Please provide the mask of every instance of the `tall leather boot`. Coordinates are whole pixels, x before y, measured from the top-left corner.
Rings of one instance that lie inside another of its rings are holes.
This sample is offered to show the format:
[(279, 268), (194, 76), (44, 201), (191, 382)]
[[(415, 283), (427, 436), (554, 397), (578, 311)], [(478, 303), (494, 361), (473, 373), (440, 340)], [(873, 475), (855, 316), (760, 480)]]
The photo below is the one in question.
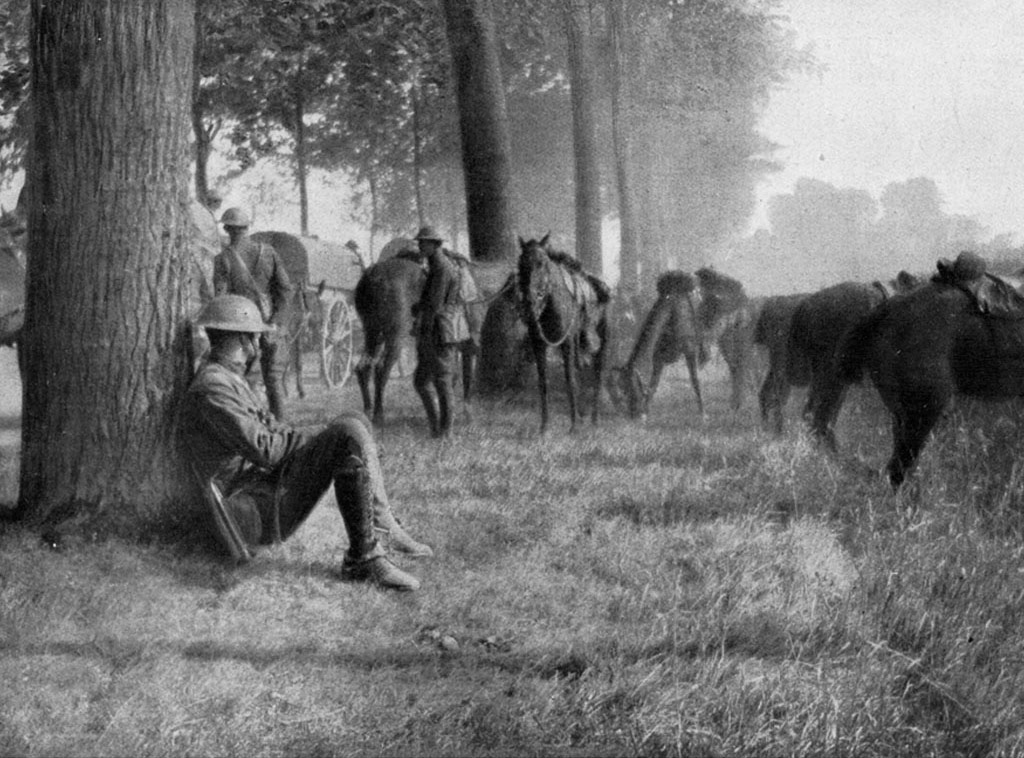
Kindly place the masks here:
[(452, 430), (452, 388), (450, 379), (440, 379), (437, 383), (438, 398), (439, 404), (439, 420), (436, 434), (433, 436), (447, 438), (451, 436)]
[(419, 588), (419, 580), (398, 568), (387, 559), (383, 549), (374, 536), (373, 523), (373, 504), (369, 473), (359, 458), (349, 457), (335, 476), (335, 493), (349, 539), (349, 547), (342, 566), (342, 577), (351, 581), (371, 581), (384, 588), (411, 592)]

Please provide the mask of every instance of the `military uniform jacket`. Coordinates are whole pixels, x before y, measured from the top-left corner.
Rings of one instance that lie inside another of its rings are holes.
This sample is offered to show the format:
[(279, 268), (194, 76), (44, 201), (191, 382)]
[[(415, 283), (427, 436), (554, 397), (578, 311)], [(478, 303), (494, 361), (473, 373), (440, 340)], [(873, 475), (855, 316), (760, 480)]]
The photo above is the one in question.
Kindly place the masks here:
[[(215, 295), (232, 294), (248, 297), (256, 302), (267, 321), (281, 327), (286, 325), (289, 314), (289, 308), (294, 289), (286, 269), (278, 254), (270, 245), (257, 243), (247, 237), (240, 241), (237, 250), (238, 256), (248, 269), (248, 274), (239, 268), (228, 245), (215, 257), (213, 277)], [(268, 301), (270, 313), (264, 312)], [(256, 293), (252, 292), (255, 284)]]
[(444, 252), (440, 250), (430, 256), (427, 276), (419, 306), (420, 322), (420, 338), (434, 338), (443, 345), (463, 342), (471, 338), (465, 311), (466, 304), (462, 295), (462, 273), (457, 263)]
[(310, 438), (308, 433), (277, 421), (269, 412), (244, 379), (244, 366), (208, 361), (201, 367), (187, 390), (179, 419), (179, 434), (183, 452), (190, 459), (201, 482), (212, 478), (226, 494), (258, 482), (276, 483), (278, 471), (292, 454)]

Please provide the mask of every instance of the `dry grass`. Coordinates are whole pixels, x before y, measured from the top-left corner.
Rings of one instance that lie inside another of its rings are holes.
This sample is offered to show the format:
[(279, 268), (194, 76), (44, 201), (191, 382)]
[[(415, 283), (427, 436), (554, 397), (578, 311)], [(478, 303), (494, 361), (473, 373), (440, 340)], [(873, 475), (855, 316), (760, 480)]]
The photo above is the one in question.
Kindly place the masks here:
[[(793, 402), (790, 432), (778, 441), (761, 432), (752, 407), (733, 415), (720, 374), (708, 376), (709, 420), (698, 419), (689, 388), (674, 371), (656, 398), (652, 420), (644, 427), (617, 417), (570, 437), (559, 398), (552, 433), (541, 439), (532, 400), (479, 409), (448, 445), (430, 441), (407, 378), (392, 384), (389, 429), (381, 436), (389, 490), (401, 518), (438, 552), (431, 561), (400, 561), (423, 580), (421, 592), (399, 596), (335, 579), (344, 543), (340, 517), (328, 498), (289, 544), (238, 570), (182, 547), (104, 541), (50, 550), (35, 534), (8, 528), (0, 546), (0, 754), (17, 756), (348, 755), (484, 756), (1019, 755), (1024, 751), (1024, 578), (1019, 451), (1024, 433), (1024, 417), (1016, 406), (961, 408), (929, 448), (909, 491), (893, 497), (878, 474), (888, 453), (887, 423), (870, 392), (857, 392), (839, 422), (843, 456), (827, 458), (800, 431)], [(355, 387), (292, 403), (300, 417), (314, 422), (357, 403)], [(16, 458), (9, 453), (0, 466), (0, 499), (11, 498)]]

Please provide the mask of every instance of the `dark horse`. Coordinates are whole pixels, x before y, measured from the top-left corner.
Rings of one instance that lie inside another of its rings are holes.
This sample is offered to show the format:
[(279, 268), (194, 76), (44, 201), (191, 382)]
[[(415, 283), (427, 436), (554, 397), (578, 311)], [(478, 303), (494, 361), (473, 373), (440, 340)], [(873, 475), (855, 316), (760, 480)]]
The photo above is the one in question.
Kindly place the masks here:
[[(681, 271), (669, 271), (659, 277), (656, 284), (658, 298), (648, 312), (629, 357), (624, 365), (616, 370), (619, 390), (625, 397), (628, 415), (634, 418), (645, 416), (666, 366), (684, 358), (701, 415), (704, 410), (699, 370), (710, 358), (710, 345), (716, 342), (729, 367), (732, 383), (732, 407), (740, 408), (747, 375), (751, 369), (753, 346), (752, 330), (753, 318), (750, 303), (739, 281), (703, 267), (692, 275)], [(649, 366), (649, 383), (645, 375)]]
[[(360, 278), (355, 288), (354, 303), (363, 328), (364, 338), (363, 351), (355, 369), (363, 401), (364, 411), (378, 428), (384, 424), (384, 391), (391, 372), (399, 358), (403, 340), (408, 339), (414, 330), (413, 305), (419, 301), (426, 279), (426, 272), (420, 261), (419, 252), (401, 251), (394, 256), (371, 265)], [(472, 379), (476, 349), (472, 339), (460, 344), (464, 404), (470, 402), (472, 390)]]
[(762, 420), (765, 426), (781, 436), (784, 426), (783, 410), (793, 386), (804, 387), (809, 383), (809, 372), (803, 354), (791, 355), (789, 351), (789, 331), (793, 315), (801, 301), (807, 297), (805, 293), (769, 297), (762, 303), (755, 327), (754, 342), (767, 352), (768, 369), (759, 392), (759, 403)]
[[(772, 366), (762, 388), (762, 413), (765, 420), (774, 419), (776, 433), (782, 430), (782, 406), (789, 392), (789, 386), (808, 386), (808, 392), (803, 412), (813, 434), (834, 451), (836, 447), (834, 428), (849, 383), (840, 380), (837, 370), (837, 349), (845, 334), (864, 319), (878, 306), (894, 294), (907, 291), (917, 284), (917, 278), (902, 271), (894, 281), (886, 283), (878, 281), (872, 283), (844, 282), (805, 296), (792, 296), (791, 300), (777, 304), (776, 317), (786, 318), (787, 305), (792, 307), (787, 333), (784, 355), (773, 355)], [(784, 367), (777, 367), (776, 362), (781, 360)]]
[(547, 354), (549, 346), (558, 348), (562, 356), (568, 399), (571, 431), (575, 429), (579, 414), (577, 370), (583, 362), (589, 362), (593, 378), (592, 422), (597, 423), (604, 354), (609, 334), (607, 317), (610, 289), (602, 280), (584, 271), (580, 263), (568, 254), (552, 250), (548, 246), (549, 234), (539, 240), (519, 241), (521, 250), (518, 262), (518, 283), (520, 302), (537, 370), (541, 407), (541, 433), (546, 431), (549, 421), (547, 390)]
[(297, 395), (303, 399), (306, 395), (303, 381), (302, 360), (303, 347), (312, 330), (311, 319), (319, 313), (319, 291), (309, 287), (309, 276), (308, 253), (301, 239), (289, 233), (277, 231), (264, 231), (251, 234), (251, 239), (258, 243), (270, 245), (282, 260), (293, 288), (292, 298), (289, 304), (286, 328), (279, 338), (284, 342), (285, 364), (282, 387), (287, 396), (287, 374), (294, 370)]
[(899, 488), (914, 465), (929, 435), (957, 393), (987, 400), (1007, 399), (1024, 395), (1024, 312), (1002, 318), (982, 313), (974, 297), (955, 284), (934, 280), (905, 295), (885, 302), (846, 336), (840, 349), (839, 372), (845, 382), (855, 382), (866, 372), (892, 415), (893, 452), (886, 468), (892, 487)]

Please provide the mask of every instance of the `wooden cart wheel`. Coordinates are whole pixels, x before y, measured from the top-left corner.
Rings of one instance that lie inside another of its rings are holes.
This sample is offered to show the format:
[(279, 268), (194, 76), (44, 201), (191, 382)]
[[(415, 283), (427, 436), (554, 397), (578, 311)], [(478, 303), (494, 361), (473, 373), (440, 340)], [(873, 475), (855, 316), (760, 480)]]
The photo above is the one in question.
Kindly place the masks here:
[(327, 323), (321, 333), (321, 375), (328, 388), (343, 387), (351, 374), (354, 351), (353, 342), (354, 321), (352, 309), (344, 298), (339, 298), (330, 307)]

